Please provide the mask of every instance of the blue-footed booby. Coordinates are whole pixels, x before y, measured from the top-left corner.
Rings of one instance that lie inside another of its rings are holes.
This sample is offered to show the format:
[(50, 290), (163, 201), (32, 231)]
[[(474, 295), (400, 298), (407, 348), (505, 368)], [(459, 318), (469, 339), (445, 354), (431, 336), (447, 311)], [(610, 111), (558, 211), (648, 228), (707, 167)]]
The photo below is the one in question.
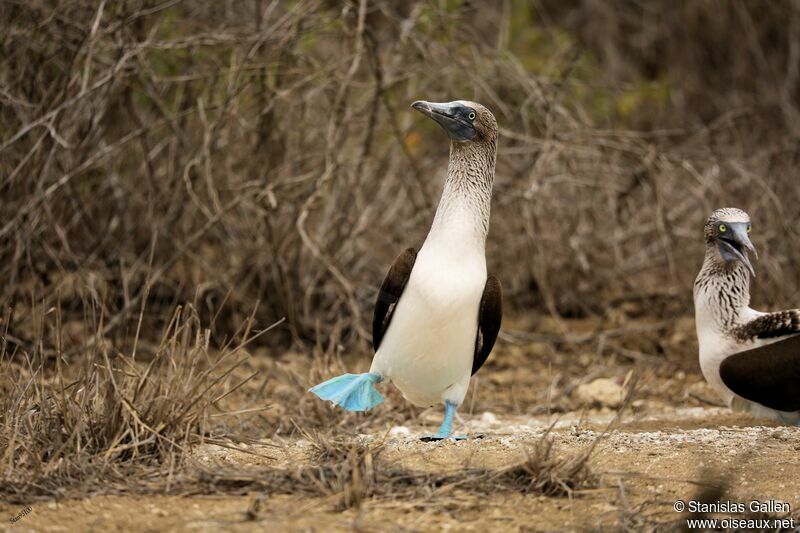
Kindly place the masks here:
[(705, 378), (731, 408), (748, 411), (756, 416), (767, 417), (795, 424), (800, 422), (800, 335), (800, 310), (796, 309), (767, 313), (750, 308), (750, 275), (756, 276), (747, 253), (757, 255), (749, 237), (752, 227), (749, 215), (740, 209), (724, 208), (713, 211), (705, 226), (706, 256), (694, 285), (694, 299), (701, 370)]
[(429, 232), (420, 250), (406, 249), (393, 263), (379, 291), (373, 318), (373, 346), (375, 353), (370, 371), (364, 374), (347, 374), (333, 378), (310, 389), (316, 395), (350, 411), (367, 411), (384, 400), (373, 385), (389, 379), (410, 403), (424, 407), (444, 402), (446, 415), (436, 434), (422, 440), (460, 439), (466, 437), (452, 437), (452, 425), (456, 410), (463, 401), (471, 378), (489, 357), (499, 331), (502, 315), (502, 297), (500, 282), (494, 276), (486, 276), (485, 243), (489, 227), (491, 198), (497, 150), (497, 125), (494, 115), (482, 105), (468, 101), (441, 103), (415, 101), (412, 107), (438, 123), (450, 138), (450, 157), (444, 189)]

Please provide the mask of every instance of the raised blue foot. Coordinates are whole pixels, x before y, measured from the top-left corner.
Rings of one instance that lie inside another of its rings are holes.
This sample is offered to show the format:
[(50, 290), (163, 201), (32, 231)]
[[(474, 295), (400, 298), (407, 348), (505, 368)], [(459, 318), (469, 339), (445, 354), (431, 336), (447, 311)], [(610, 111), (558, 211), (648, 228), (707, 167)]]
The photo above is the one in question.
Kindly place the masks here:
[(455, 403), (446, 400), (445, 405), (445, 416), (443, 421), (436, 434), (423, 437), (419, 439), (424, 442), (432, 442), (446, 439), (459, 440), (466, 440), (468, 436), (462, 435), (452, 435), (452, 426), (454, 417), (457, 407)]
[(378, 405), (383, 401), (383, 397), (373, 385), (383, 380), (379, 374), (372, 373), (354, 374), (349, 373), (333, 378), (313, 387), (309, 390), (321, 399), (330, 401), (348, 411), (367, 411)]

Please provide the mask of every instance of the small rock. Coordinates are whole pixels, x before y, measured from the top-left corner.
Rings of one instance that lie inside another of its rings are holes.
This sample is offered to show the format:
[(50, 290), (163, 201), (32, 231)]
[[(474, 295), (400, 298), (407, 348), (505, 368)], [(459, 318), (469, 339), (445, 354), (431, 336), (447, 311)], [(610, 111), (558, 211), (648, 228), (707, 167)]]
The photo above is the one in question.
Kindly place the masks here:
[(776, 429), (776, 430), (772, 432), (771, 437), (778, 440), (784, 441), (788, 440), (789, 436), (785, 430), (781, 429)]
[(698, 381), (688, 386), (685, 392), (685, 397), (693, 398), (700, 401), (701, 403), (706, 404), (720, 406), (724, 406), (724, 404), (720, 398), (719, 394), (705, 381)]
[(498, 419), (497, 418), (493, 413), (489, 412), (484, 412), (481, 417), (481, 421), (482, 423), (492, 425), (498, 423)]
[(598, 378), (590, 383), (579, 385), (573, 393), (574, 399), (586, 406), (617, 408), (621, 405), (624, 395), (623, 388), (612, 379), (604, 378)]
[(395, 426), (390, 429), (389, 434), (394, 437), (403, 436), (407, 436), (411, 434), (411, 432), (408, 427), (402, 426)]

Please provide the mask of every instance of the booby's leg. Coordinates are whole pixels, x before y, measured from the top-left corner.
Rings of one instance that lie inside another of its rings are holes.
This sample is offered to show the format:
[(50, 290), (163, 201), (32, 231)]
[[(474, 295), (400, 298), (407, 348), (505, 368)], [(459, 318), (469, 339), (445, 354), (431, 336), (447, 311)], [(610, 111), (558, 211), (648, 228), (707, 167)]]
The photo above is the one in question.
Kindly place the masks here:
[(468, 438), (464, 435), (452, 436), (452, 426), (457, 406), (454, 402), (446, 401), (445, 404), (445, 416), (443, 421), (436, 434), (435, 435), (422, 437), (420, 440), (427, 442), (437, 441), (450, 438), (456, 440), (465, 440)]
[(348, 411), (367, 411), (380, 404), (384, 399), (374, 385), (382, 381), (382, 375), (375, 373), (352, 374), (348, 373), (331, 379), (315, 386), (308, 390), (324, 400), (328, 400)]

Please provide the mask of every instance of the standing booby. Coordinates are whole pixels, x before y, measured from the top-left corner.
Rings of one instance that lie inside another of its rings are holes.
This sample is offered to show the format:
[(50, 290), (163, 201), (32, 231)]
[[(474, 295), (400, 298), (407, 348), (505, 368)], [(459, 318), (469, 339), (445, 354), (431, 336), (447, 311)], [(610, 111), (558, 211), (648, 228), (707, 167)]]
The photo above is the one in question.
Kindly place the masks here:
[(497, 125), (494, 115), (482, 105), (467, 101), (440, 103), (417, 101), (411, 107), (437, 122), (450, 137), (450, 156), (446, 182), (431, 228), (420, 250), (406, 249), (393, 263), (379, 291), (373, 318), (373, 347), (376, 352), (369, 373), (355, 375), (347, 374), (333, 378), (310, 389), (316, 395), (350, 411), (367, 411), (384, 400), (374, 385), (385, 379), (390, 380), (412, 404), (425, 407), (440, 403), (445, 404), (445, 417), (437, 433), (422, 440), (439, 440), (451, 437), (453, 418), (467, 391), (471, 377), (487, 360), (499, 331), (502, 315), (502, 295), (499, 280), (486, 274), (485, 243), (489, 227), (491, 197), (496, 161)]
[(723, 208), (713, 212), (705, 226), (706, 255), (702, 268), (694, 283), (694, 299), (701, 370), (706, 379), (722, 396), (728, 405), (735, 409), (748, 411), (755, 415), (777, 419), (789, 423), (798, 423), (800, 419), (800, 335), (800, 310), (796, 309), (769, 313), (760, 312), (750, 308), (750, 275), (755, 273), (748, 257), (748, 251), (758, 256), (749, 238), (752, 228), (748, 214), (736, 208)]

